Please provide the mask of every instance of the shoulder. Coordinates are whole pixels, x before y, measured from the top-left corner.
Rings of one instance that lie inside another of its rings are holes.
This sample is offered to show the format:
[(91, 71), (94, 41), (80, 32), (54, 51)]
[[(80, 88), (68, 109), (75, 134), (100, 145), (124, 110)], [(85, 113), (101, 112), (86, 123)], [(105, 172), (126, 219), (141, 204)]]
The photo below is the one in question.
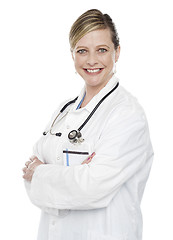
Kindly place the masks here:
[(135, 97), (123, 87), (119, 86), (116, 92), (112, 95), (109, 107), (109, 112), (107, 115), (106, 120), (104, 125), (104, 129), (106, 129), (102, 131), (108, 131), (109, 128), (112, 132), (113, 135), (116, 130), (116, 133), (121, 132), (125, 132), (131, 129), (148, 129), (148, 125), (145, 113), (143, 108), (139, 102), (138, 101), (136, 97)]
[(124, 117), (126, 118), (131, 116), (142, 117), (142, 119), (145, 115), (144, 109), (143, 108), (136, 97), (135, 97), (122, 86), (120, 85), (114, 95), (111, 100), (111, 107), (112, 109), (110, 113), (110, 116), (115, 116)]

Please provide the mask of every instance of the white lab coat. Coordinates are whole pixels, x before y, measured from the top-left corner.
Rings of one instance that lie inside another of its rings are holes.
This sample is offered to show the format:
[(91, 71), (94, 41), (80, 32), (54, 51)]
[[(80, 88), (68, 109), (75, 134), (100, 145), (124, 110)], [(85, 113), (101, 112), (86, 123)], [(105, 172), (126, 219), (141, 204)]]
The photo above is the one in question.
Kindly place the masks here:
[[(82, 90), (77, 101), (66, 109), (53, 128), (53, 132), (62, 132), (62, 137), (56, 137), (49, 134), (41, 137), (34, 147), (34, 154), (42, 161), (48, 164), (40, 165), (36, 169), (31, 182), (24, 182), (31, 202), (42, 209), (40, 224), (38, 234), (38, 240), (142, 240), (142, 219), (140, 207), (141, 200), (152, 162), (153, 154), (152, 146), (150, 140), (148, 127), (145, 115), (143, 110), (135, 98), (120, 85), (100, 106), (86, 125), (81, 131), (85, 141), (80, 145), (75, 146), (68, 141), (68, 134), (71, 130), (76, 129), (81, 125), (102, 97), (112, 89), (116, 84), (118, 80), (114, 75), (106, 86), (92, 99), (86, 107), (76, 110), (77, 107), (85, 92), (85, 86)], [(93, 152), (97, 153), (90, 163), (82, 165), (80, 163), (87, 158), (87, 156)], [(49, 130), (51, 124), (57, 114), (64, 104), (61, 105), (53, 116), (46, 130)], [(65, 151), (77, 152), (76, 154), (72, 153), (67, 154)], [(67, 156), (70, 165), (71, 166), (67, 166)]]

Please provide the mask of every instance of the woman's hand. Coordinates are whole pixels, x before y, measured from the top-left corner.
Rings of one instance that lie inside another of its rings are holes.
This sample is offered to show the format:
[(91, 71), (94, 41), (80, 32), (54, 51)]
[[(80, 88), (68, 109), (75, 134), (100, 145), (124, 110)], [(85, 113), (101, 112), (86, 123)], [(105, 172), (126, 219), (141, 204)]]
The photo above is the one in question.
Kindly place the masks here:
[(82, 162), (82, 164), (89, 164), (87, 163), (91, 162), (92, 158), (94, 157), (96, 153), (94, 151), (87, 159)]
[[(25, 164), (25, 167), (22, 169), (24, 174), (23, 177), (25, 180), (30, 181), (32, 180), (32, 177), (37, 166), (42, 165), (40, 164), (45, 164), (39, 160), (36, 156), (32, 156), (29, 161), (28, 160)], [(91, 162), (92, 158), (95, 156), (95, 152), (93, 152), (87, 159), (82, 162), (82, 164), (89, 164), (87, 163)]]
[(35, 170), (37, 166), (42, 165), (40, 164), (45, 164), (39, 160), (36, 156), (32, 156), (29, 161), (28, 161), (25, 163), (25, 167), (22, 169), (24, 174), (23, 177), (25, 180), (30, 181), (32, 180), (32, 177)]

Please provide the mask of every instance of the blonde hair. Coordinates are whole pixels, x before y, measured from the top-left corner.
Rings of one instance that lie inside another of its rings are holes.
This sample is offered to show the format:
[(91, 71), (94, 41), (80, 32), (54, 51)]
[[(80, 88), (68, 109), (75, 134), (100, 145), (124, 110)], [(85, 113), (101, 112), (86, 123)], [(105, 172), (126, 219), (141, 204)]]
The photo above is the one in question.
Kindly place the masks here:
[(108, 14), (104, 14), (100, 11), (96, 9), (91, 9), (82, 14), (73, 24), (70, 31), (69, 36), (69, 40), (71, 48), (72, 51), (74, 49), (76, 44), (83, 36), (92, 31), (97, 30), (105, 29), (109, 29), (111, 33), (112, 41), (114, 43), (115, 51), (119, 45), (119, 39), (117, 31), (115, 25), (112, 20), (110, 16)]

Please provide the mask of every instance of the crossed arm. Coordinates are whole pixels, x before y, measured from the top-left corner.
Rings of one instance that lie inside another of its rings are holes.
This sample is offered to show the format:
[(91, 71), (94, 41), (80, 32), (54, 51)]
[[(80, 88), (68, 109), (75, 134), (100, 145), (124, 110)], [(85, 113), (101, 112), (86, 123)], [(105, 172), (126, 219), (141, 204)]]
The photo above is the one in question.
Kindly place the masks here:
[[(32, 179), (32, 177), (36, 168), (40, 165), (42, 164), (46, 164), (44, 163), (37, 158), (37, 157), (33, 155), (33, 156), (30, 157), (29, 162), (28, 160), (25, 164), (25, 167), (21, 170), (23, 170), (23, 178), (28, 181), (31, 181)], [(95, 152), (91, 154), (87, 159), (82, 162), (82, 164), (89, 164), (87, 163), (91, 162), (92, 158), (95, 156)]]

